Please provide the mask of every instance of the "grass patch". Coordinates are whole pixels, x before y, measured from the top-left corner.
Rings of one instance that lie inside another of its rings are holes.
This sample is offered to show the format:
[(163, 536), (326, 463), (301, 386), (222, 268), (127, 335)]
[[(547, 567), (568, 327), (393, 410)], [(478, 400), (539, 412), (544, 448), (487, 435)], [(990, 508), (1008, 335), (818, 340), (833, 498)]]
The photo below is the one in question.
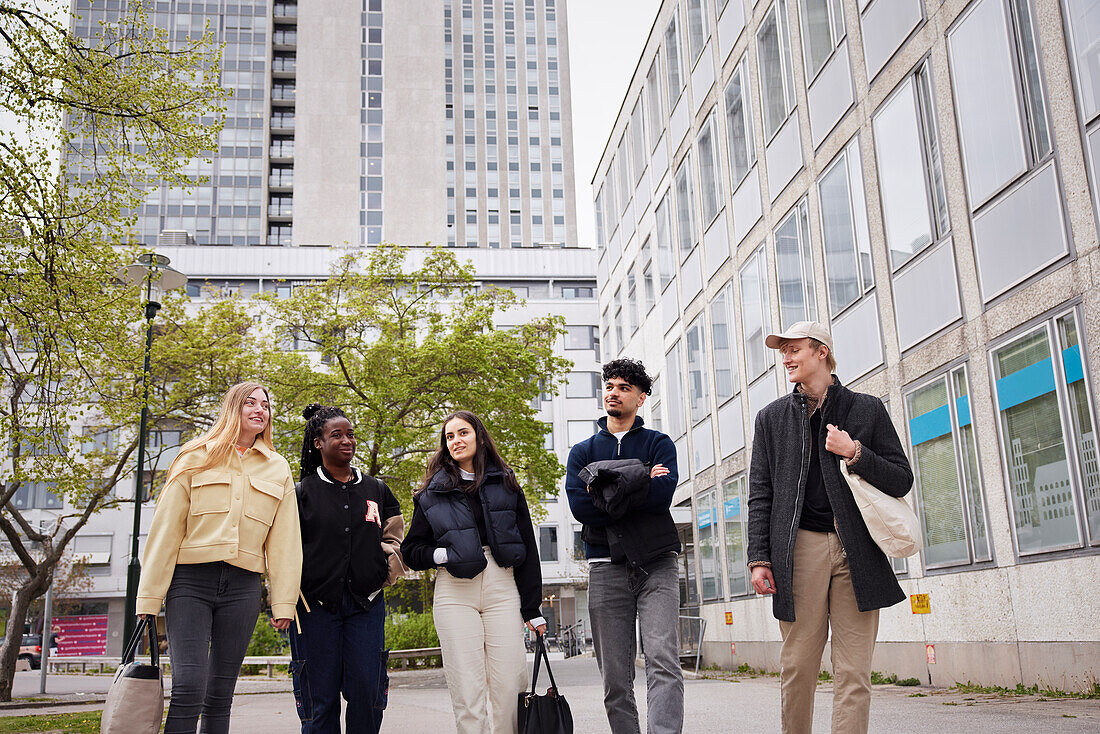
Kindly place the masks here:
[(0, 734), (24, 734), (32, 732), (52, 732), (59, 731), (68, 734), (99, 734), (100, 728), (101, 710), (75, 713), (8, 717), (0, 717)]
[(896, 674), (892, 674), (885, 676), (878, 671), (871, 671), (871, 684), (876, 685), (920, 686), (920, 681), (916, 678), (908, 678), (900, 679)]
[(827, 682), (832, 680), (833, 676), (826, 670), (821, 670), (818, 675), (818, 682)]
[(1043, 688), (1038, 685), (1028, 686), (1019, 683), (1013, 688), (998, 686), (985, 686), (969, 682), (963, 683), (956, 682), (952, 690), (961, 693), (973, 693), (1003, 696), (1026, 696), (1031, 695), (1040, 696), (1042, 700), (1055, 698), (1070, 699), (1100, 700), (1100, 682), (1093, 681), (1088, 689), (1082, 692), (1048, 688)]

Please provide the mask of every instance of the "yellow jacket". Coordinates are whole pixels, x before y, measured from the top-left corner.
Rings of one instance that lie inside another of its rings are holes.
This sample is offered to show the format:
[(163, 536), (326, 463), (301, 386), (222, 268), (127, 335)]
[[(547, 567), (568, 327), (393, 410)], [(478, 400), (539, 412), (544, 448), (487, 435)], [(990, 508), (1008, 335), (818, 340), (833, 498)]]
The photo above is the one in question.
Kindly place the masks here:
[[(258, 442), (241, 457), (234, 450), (225, 463), (199, 472), (183, 470), (160, 494), (144, 552), (136, 609), (138, 614), (158, 614), (177, 564), (192, 564), (222, 561), (253, 572), (268, 572), (272, 613), (275, 618), (292, 618), (299, 591), (302, 563), (302, 549), (297, 503), (289, 466), (283, 457)], [(197, 466), (206, 453), (201, 449), (182, 457), (191, 466)]]

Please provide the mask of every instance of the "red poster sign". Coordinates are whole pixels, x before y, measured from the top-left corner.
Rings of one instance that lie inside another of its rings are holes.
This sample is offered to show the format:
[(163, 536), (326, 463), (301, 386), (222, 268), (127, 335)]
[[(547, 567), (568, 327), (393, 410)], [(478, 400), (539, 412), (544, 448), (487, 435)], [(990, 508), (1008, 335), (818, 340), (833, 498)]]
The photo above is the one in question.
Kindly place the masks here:
[(58, 635), (58, 655), (106, 655), (108, 624), (108, 615), (82, 615), (80, 616), (54, 617), (52, 621), (52, 631)]

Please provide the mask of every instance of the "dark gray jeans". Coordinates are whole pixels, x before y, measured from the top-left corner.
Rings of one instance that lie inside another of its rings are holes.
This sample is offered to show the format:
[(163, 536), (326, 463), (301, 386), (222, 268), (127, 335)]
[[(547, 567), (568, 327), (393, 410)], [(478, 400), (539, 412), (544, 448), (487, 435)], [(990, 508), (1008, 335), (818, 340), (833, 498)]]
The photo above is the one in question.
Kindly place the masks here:
[(637, 619), (644, 650), (647, 682), (647, 717), (649, 734), (679, 734), (682, 730), (684, 714), (682, 672), (679, 660), (679, 588), (675, 556), (652, 561), (644, 570), (604, 562), (591, 564), (589, 583), (589, 612), (596, 658), (603, 678), (605, 707), (611, 730), (617, 734), (640, 734), (639, 720), (633, 687), (636, 652), (635, 620)]
[(177, 565), (165, 601), (167, 632), (171, 662), (171, 700), (163, 734), (195, 734), (200, 714), (202, 718), (201, 734), (228, 734), (231, 705), (236, 682), (260, 609), (261, 594), (259, 574), (221, 562)]

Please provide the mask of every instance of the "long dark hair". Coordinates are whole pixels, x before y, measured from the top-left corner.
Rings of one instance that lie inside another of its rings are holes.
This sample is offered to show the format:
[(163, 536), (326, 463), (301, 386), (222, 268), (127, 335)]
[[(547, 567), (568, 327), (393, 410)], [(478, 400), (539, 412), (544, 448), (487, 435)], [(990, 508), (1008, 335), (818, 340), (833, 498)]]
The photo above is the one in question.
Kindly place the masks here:
[(448, 450), (446, 436), (446, 427), (452, 420), (459, 419), (466, 422), (473, 427), (477, 446), (474, 458), (474, 481), (466, 491), (476, 491), (482, 484), (487, 468), (496, 467), (504, 473), (504, 485), (515, 492), (521, 491), (514, 473), (498, 452), (494, 442), (480, 418), (470, 411), (459, 410), (446, 417), (442, 423), (439, 448), (429, 461), (423, 482), (417, 492), (425, 490), (432, 479), (441, 469), (445, 472), (450, 480), (451, 486), (457, 486), (462, 482), (459, 467)]
[(307, 419), (305, 428), (301, 455), (300, 474), (299, 480), (304, 481), (306, 477), (316, 472), (317, 467), (322, 464), (321, 451), (314, 446), (314, 442), (321, 434), (326, 423), (331, 419), (339, 417), (348, 418), (340, 408), (312, 403), (303, 410), (303, 417)]

